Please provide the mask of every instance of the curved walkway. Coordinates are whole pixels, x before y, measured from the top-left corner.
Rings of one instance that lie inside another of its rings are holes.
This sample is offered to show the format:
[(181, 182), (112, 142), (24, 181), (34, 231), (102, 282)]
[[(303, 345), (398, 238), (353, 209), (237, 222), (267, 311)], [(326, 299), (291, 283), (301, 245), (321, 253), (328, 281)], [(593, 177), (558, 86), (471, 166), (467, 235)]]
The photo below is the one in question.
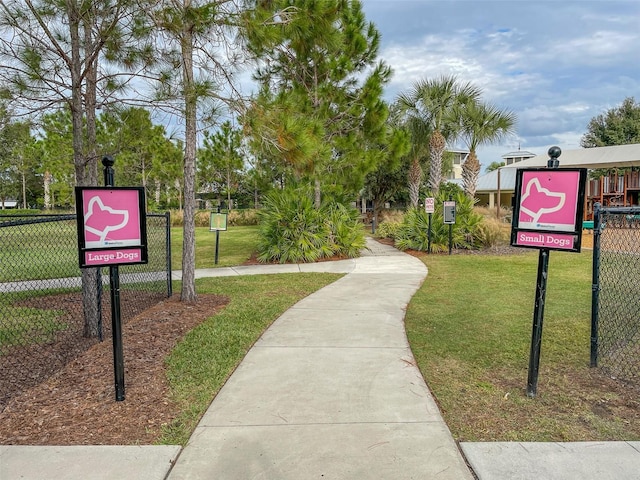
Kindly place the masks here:
[(280, 317), (257, 342), (214, 400), (169, 475), (170, 480), (219, 478), (230, 479), (399, 479), (420, 478), (473, 479), (437, 408), (415, 364), (405, 336), (403, 321), (406, 306), (427, 275), (427, 270), (422, 261), (376, 242), (369, 242), (370, 250), (360, 258), (342, 263), (351, 273), (299, 302)]

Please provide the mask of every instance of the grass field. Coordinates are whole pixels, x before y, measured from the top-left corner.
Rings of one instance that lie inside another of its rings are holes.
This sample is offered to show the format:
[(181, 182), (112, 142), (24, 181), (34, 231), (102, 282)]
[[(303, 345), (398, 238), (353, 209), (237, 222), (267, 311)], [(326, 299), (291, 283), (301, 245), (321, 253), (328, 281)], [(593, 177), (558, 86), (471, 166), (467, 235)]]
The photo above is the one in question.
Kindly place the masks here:
[[(254, 252), (258, 238), (258, 226), (232, 226), (226, 231), (219, 232), (218, 256), (218, 265), (215, 264), (215, 255), (216, 233), (210, 232), (208, 227), (196, 227), (196, 268), (210, 268), (240, 265), (250, 258)], [(172, 255), (172, 269), (178, 270), (182, 268), (181, 264), (183, 241), (183, 231), (181, 227), (171, 227)]]
[(576, 254), (553, 252), (550, 257), (538, 391), (536, 399), (526, 397), (526, 387), (538, 258), (537, 251), (519, 255), (501, 256), (479, 255), (423, 256), (430, 273), (408, 308), (406, 320), (408, 338), (420, 369), (436, 397), (454, 437), (466, 441), (543, 441), (640, 440), (640, 421), (637, 391), (619, 384), (589, 368), (591, 269), (591, 252)]
[[(69, 221), (27, 225), (0, 229), (0, 282), (6, 282), (79, 276), (77, 236), (74, 223)], [(208, 268), (240, 265), (250, 258), (256, 248), (258, 226), (243, 226), (230, 228), (226, 231), (219, 233), (219, 262), (215, 266), (215, 253), (216, 233), (209, 231), (208, 227), (196, 227), (196, 268)], [(171, 227), (172, 253), (172, 269), (181, 270), (182, 246), (182, 227)]]
[(78, 246), (75, 221), (63, 221), (57, 222), (43, 223), (0, 228), (0, 282), (53, 278), (76, 276), (80, 274), (78, 263)]

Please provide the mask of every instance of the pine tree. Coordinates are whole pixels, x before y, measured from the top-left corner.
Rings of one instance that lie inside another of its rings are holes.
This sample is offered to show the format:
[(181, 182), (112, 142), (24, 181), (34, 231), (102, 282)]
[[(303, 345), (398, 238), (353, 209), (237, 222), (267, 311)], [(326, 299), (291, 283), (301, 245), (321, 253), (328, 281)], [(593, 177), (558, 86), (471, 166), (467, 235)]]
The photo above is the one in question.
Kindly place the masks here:
[(161, 63), (150, 75), (155, 77), (156, 99), (172, 107), (172, 113), (177, 114), (182, 122), (184, 134), (183, 188), (184, 192), (183, 221), (182, 282), (181, 298), (182, 302), (195, 302), (197, 298), (195, 287), (195, 206), (197, 133), (200, 124), (206, 124), (217, 113), (216, 102), (232, 103), (232, 97), (222, 93), (225, 88), (233, 90), (232, 73), (242, 60), (242, 53), (232, 37), (240, 12), (235, 2), (231, 0), (202, 1), (194, 0), (173, 0), (159, 3), (148, 13), (155, 27), (156, 45)]
[[(96, 149), (96, 112), (99, 106), (113, 101), (113, 95), (123, 88), (121, 73), (125, 70), (112, 71), (106, 66), (115, 67), (118, 62), (131, 66), (144, 57), (145, 49), (137, 50), (139, 30), (140, 0), (68, 0), (62, 3), (54, 0), (5, 0), (0, 3), (0, 57), (3, 61), (0, 78), (12, 94), (12, 99), (23, 111), (37, 114), (64, 106), (70, 110), (73, 129), (73, 160), (77, 185), (96, 185), (98, 181), (98, 153)], [(85, 319), (85, 336), (96, 337), (99, 331), (98, 292), (97, 269), (83, 269), (82, 276)]]
[(250, 14), (249, 23), (253, 26), (248, 33), (248, 44), (255, 58), (261, 60), (254, 76), (261, 86), (261, 92), (244, 118), (247, 129), (264, 150), (279, 153), (284, 162), (288, 163), (299, 180), (313, 184), (315, 188), (315, 204), (319, 207), (321, 191), (355, 195), (363, 187), (366, 174), (374, 169), (381, 156), (380, 151), (368, 147), (385, 138), (388, 109), (381, 97), (383, 85), (390, 79), (391, 71), (383, 62), (376, 62), (380, 36), (373, 24), (366, 21), (359, 1), (345, 0), (308, 1), (304, 0), (276, 0), (263, 5)]

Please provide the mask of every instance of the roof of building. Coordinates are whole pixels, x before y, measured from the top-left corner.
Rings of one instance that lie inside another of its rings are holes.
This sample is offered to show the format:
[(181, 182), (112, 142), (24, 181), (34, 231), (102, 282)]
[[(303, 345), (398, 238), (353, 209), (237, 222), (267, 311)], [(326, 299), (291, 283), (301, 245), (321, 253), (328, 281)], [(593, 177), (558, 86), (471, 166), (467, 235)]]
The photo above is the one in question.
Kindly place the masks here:
[[(590, 169), (611, 168), (619, 168), (635, 166), (640, 166), (640, 144), (632, 144), (619, 146), (597, 147), (586, 149), (567, 150), (562, 152), (559, 158), (560, 168), (586, 168)], [(501, 191), (515, 190), (515, 179), (517, 169), (526, 168), (546, 167), (549, 156), (545, 154), (536, 156), (498, 169), (479, 177), (476, 190), (478, 193), (497, 192), (498, 174), (500, 177), (500, 187)]]
[(528, 151), (522, 150), (517, 150), (519, 151), (515, 151), (504, 154), (500, 157), (507, 159), (505, 158), (526, 158), (535, 157), (536, 155), (537, 154)]
[(503, 191), (515, 190), (516, 169), (514, 168), (503, 167), (492, 171), (478, 178), (478, 182), (476, 188), (476, 192), (480, 193), (487, 192), (496, 192), (498, 188), (498, 178), (500, 182), (500, 189)]
[[(568, 150), (562, 152), (559, 158), (560, 168), (581, 167), (590, 169), (613, 168), (619, 168), (635, 166), (640, 166), (640, 144), (631, 144), (627, 145), (598, 147), (582, 149)], [(543, 155), (538, 155), (534, 157), (508, 166), (503, 168), (517, 168), (546, 167), (549, 157), (546, 153)]]

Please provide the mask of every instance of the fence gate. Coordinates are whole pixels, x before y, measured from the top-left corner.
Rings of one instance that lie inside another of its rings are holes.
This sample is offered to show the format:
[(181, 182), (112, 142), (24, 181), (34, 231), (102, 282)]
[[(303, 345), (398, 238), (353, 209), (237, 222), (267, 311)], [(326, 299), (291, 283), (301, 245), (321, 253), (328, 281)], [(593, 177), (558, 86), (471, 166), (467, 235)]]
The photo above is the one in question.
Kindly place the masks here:
[(607, 375), (637, 387), (640, 386), (640, 207), (621, 207), (601, 208), (600, 204), (594, 204), (594, 234), (593, 267), (591, 353), (591, 366), (601, 368)]

